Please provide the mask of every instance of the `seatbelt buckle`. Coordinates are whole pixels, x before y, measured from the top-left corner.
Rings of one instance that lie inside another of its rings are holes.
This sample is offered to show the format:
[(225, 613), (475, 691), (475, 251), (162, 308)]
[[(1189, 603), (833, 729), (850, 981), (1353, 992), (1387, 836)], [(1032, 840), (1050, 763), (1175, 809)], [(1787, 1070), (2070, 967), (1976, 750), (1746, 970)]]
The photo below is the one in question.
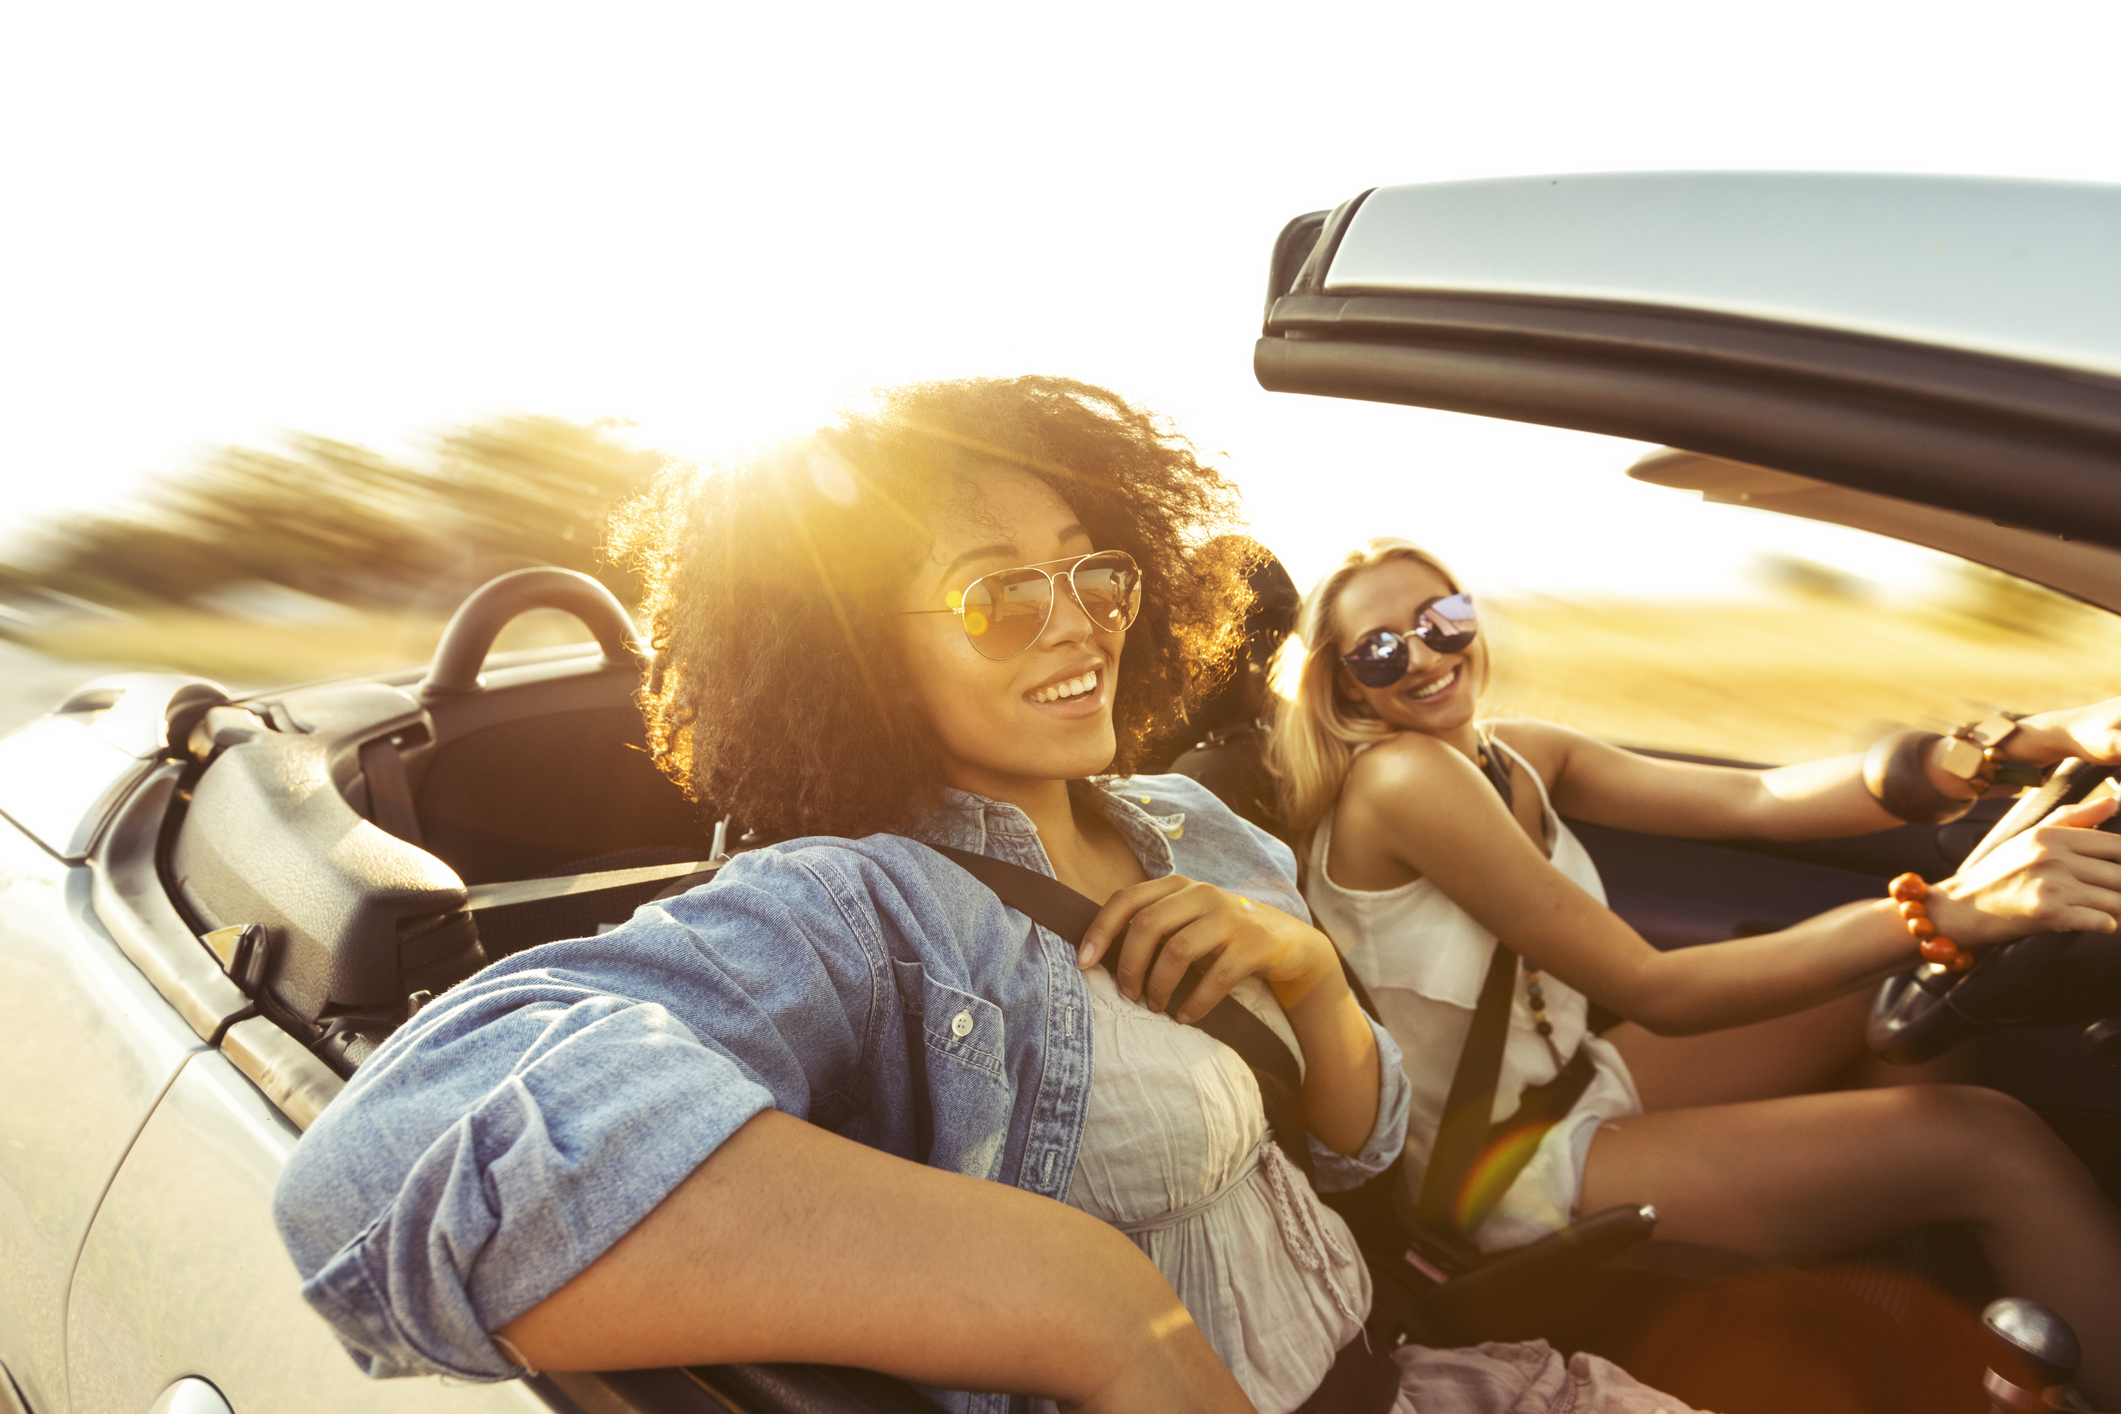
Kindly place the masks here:
[(1437, 1285), (1447, 1284), (1476, 1264), (1482, 1255), (1477, 1246), (1464, 1235), (1452, 1230), (1409, 1224), (1408, 1245), (1402, 1256), (1403, 1262), (1410, 1268)]
[(1450, 1276), (1424, 1257), (1418, 1249), (1410, 1247), (1402, 1254), (1402, 1261), (1436, 1285), (1441, 1285), (1450, 1280)]

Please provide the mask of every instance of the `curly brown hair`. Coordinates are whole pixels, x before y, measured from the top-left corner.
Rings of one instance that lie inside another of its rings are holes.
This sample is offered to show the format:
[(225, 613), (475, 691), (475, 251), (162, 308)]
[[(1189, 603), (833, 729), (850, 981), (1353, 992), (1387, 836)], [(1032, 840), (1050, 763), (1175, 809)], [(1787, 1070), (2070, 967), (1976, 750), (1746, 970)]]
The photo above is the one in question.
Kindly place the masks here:
[(613, 553), (640, 573), (654, 663), (640, 698), (656, 763), (697, 802), (773, 839), (814, 833), (850, 836), (904, 828), (937, 801), (943, 764), (901, 678), (896, 598), (931, 546), (925, 518), (976, 470), (998, 464), (1021, 469), (1051, 487), (1102, 548), (1128, 551), (1144, 571), (1143, 607), (1126, 643), (1113, 710), (1119, 745), (1110, 772), (1132, 772), (1217, 685), (1241, 638), (1249, 562), (1210, 536), (1235, 522), (1236, 489), (1156, 418), (1105, 389), (1061, 377), (1030, 376), (922, 383), (889, 390), (813, 435), (708, 473), (680, 468), (614, 518)]

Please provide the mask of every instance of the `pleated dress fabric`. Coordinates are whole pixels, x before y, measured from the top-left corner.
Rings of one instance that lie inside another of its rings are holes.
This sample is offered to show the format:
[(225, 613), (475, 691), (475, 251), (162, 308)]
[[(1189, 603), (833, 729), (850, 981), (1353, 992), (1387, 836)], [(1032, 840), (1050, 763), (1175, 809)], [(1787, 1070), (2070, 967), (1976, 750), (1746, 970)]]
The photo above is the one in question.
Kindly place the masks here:
[[(1333, 829), (1330, 811), (1314, 833), (1304, 894), (1313, 912), (1370, 992), (1385, 1026), (1400, 1046), (1413, 1091), (1404, 1173), (1417, 1194), (1497, 938), (1427, 878), (1387, 890), (1352, 890), (1333, 881), (1327, 868)], [(1607, 1120), (1641, 1112), (1640, 1096), (1617, 1049), (1588, 1030), (1588, 999), (1549, 973), (1540, 977), (1553, 1046), (1537, 1034), (1520, 965), (1491, 1122), (1505, 1120), (1518, 1106), (1525, 1089), (1548, 1082), (1580, 1047), (1595, 1065), (1593, 1079), (1572, 1110), (1543, 1136), (1533, 1156), (1473, 1237), (1484, 1251), (1522, 1246), (1564, 1226), (1575, 1217), (1583, 1167), (1595, 1129)], [(1540, 777), (1514, 750), (1497, 740), (1539, 792), (1552, 865), (1603, 905), (1607, 895), (1589, 853), (1553, 810)]]
[[(1268, 1134), (1256, 1081), (1238, 1055), (1205, 1033), (1124, 999), (1101, 968), (1089, 973), (1094, 1070), (1085, 1131), (1067, 1202), (1127, 1233), (1167, 1278), (1210, 1344), (1262, 1414), (1291, 1414), (1314, 1392), (1342, 1346), (1360, 1339), (1371, 1300), (1371, 1279), (1345, 1222), (1323, 1204)], [(1392, 1356), (1402, 1368), (1401, 1391), (1392, 1414), (1644, 1414), (1687, 1409), (1592, 1356), (1567, 1359), (1537, 1342), (1446, 1351), (1404, 1346)], [(1232, 995), (1301, 1054), (1293, 1032), (1265, 984), (1248, 978)], [(1048, 1401), (1033, 1401), (1042, 1414), (1055, 1409)]]
[[(1371, 1296), (1369, 1276), (1345, 1223), (1321, 1202), (1268, 1134), (1256, 1080), (1236, 1053), (1198, 1029), (1124, 999), (1106, 971), (1089, 972), (1093, 1077), (1084, 1137), (1067, 1202), (1127, 1233), (1163, 1272), (1213, 1347), (1262, 1412), (1294, 1409), (1318, 1386), (1341, 1346), (1358, 1337)], [(1263, 982), (1248, 978), (1232, 995), (1301, 1053), (1289, 1024)]]

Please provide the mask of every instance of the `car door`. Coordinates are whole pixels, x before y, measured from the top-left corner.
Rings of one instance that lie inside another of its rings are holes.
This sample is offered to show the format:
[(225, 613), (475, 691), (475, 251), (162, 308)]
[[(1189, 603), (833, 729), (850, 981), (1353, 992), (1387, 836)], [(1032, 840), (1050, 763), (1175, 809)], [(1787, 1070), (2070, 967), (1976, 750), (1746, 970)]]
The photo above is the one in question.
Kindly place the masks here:
[(271, 1190), (300, 1133), (221, 1051), (202, 1049), (190, 1055), (144, 1125), (93, 1219), (68, 1294), (65, 1325), (72, 1414), (144, 1414), (167, 1387), (187, 1374), (207, 1377), (235, 1414), (302, 1409), (308, 1414), (351, 1414), (355, 1411), (545, 1411), (549, 1404), (523, 1382), (486, 1385), (412, 1379), (373, 1381), (358, 1373), (327, 1325), (299, 1299), (297, 1273), (271, 1222)]
[[(0, 821), (0, 977), (20, 985), (0, 989), (0, 1053), (10, 1110), (1, 1110), (0, 1239), (7, 1241), (0, 1353), (27, 1375), (0, 1387), (0, 1412), (18, 1387), (30, 1414), (232, 1414), (263, 1410), (558, 1410), (565, 1414), (706, 1414), (710, 1412), (860, 1414), (925, 1406), (903, 1385), (854, 1373), (771, 1366), (538, 1377), (492, 1384), (363, 1377), (325, 1322), (301, 1300), (298, 1274), (272, 1222), (272, 1190), (302, 1130), (333, 1098), (343, 1082), (304, 1042), (259, 1014), (178, 906), (163, 842), (195, 793), (197, 760), (200, 745), (164, 698), (137, 707), (185, 751), (86, 754), (110, 779), (66, 771), (76, 799), (54, 801), (44, 814), (96, 821), (68, 837), (69, 858)], [(0, 807), (31, 772), (4, 769), (51, 747), (45, 735), (0, 742)], [(218, 690), (192, 724), (211, 734)]]
[(110, 714), (116, 698), (87, 696), (0, 743), (0, 1082), (0, 1360), (13, 1389), (35, 1414), (68, 1408), (64, 1331), (67, 1285), (99, 1200), (157, 1101), (202, 1042), (94, 919), (89, 849), (111, 808), (149, 768), (155, 737), (138, 738)]

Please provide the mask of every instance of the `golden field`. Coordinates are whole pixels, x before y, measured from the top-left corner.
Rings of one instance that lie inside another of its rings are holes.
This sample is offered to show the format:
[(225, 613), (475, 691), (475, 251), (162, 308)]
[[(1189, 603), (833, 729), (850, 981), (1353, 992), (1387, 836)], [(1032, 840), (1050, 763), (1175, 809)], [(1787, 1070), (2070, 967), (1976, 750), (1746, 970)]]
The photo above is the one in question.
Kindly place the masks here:
[[(109, 666), (114, 670), (143, 668), (194, 673), (240, 691), (399, 668), (428, 661), (437, 645), (447, 617), (348, 611), (328, 622), (260, 623), (190, 607), (169, 607), (111, 621), (71, 624), (62, 631), (20, 637), (25, 646), (54, 658)], [(571, 615), (542, 609), (522, 616), (505, 628), (495, 646), (497, 651), (531, 649), (590, 639), (588, 633)]]
[(2026, 589), (1993, 617), (1964, 609), (1896, 609), (1868, 601), (1790, 596), (1786, 602), (1676, 605), (1529, 600), (1481, 603), (1495, 649), (1495, 674), (1483, 709), (1490, 715), (1529, 715), (1562, 722), (1615, 742), (1761, 762), (1782, 763), (1863, 749), (1886, 730), (1905, 725), (1942, 730), (1997, 708), (2033, 711), (2121, 695), (2121, 618)]

